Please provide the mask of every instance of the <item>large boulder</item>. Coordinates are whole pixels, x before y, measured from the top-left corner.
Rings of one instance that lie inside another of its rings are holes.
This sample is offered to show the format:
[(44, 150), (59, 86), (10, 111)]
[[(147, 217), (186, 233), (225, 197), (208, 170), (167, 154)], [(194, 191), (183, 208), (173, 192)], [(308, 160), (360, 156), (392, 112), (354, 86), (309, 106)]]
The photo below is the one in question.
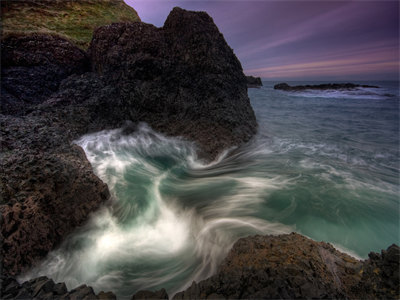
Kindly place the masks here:
[(89, 49), (93, 70), (104, 77), (107, 84), (118, 87), (120, 98), (128, 104), (129, 112), (124, 115), (118, 112), (120, 118), (134, 117), (146, 122), (157, 130), (170, 135), (179, 135), (198, 142), (205, 156), (212, 159), (224, 149), (237, 145), (249, 140), (256, 131), (256, 120), (247, 95), (246, 80), (240, 63), (209, 16), (203, 12), (192, 12), (174, 7), (162, 28), (157, 28), (152, 25), (142, 23), (114, 24), (99, 28), (95, 33)]

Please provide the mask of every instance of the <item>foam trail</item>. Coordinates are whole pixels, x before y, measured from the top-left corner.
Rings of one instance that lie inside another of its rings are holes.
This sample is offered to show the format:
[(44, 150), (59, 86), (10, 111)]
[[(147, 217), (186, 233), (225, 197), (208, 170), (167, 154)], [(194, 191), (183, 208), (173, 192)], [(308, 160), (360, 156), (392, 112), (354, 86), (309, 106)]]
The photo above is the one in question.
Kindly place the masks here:
[[(284, 177), (259, 178), (252, 176), (233, 176), (239, 167), (224, 153), (214, 162), (206, 164), (196, 159), (196, 150), (192, 144), (176, 138), (168, 138), (153, 131), (142, 123), (134, 134), (125, 135), (123, 129), (104, 131), (84, 136), (76, 141), (85, 151), (97, 175), (107, 183), (114, 198), (114, 203), (95, 213), (86, 225), (68, 238), (58, 250), (51, 252), (41, 265), (20, 278), (21, 281), (40, 275), (48, 275), (56, 281), (65, 281), (69, 289), (83, 283), (93, 286), (95, 291), (110, 290), (116, 292), (119, 298), (130, 298), (134, 292), (140, 289), (154, 289), (165, 287), (171, 296), (191, 284), (192, 280), (201, 280), (215, 273), (217, 267), (237, 238), (245, 235), (290, 232), (290, 227), (260, 219), (255, 213), (264, 196), (288, 184)], [(236, 156), (242, 157), (241, 151), (237, 151)]]

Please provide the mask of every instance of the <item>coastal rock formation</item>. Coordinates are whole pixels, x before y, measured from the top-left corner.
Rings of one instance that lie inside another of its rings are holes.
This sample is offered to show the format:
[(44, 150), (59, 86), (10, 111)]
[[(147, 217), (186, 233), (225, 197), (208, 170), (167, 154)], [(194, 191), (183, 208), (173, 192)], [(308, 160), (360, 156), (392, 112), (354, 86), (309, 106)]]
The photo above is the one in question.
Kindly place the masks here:
[(99, 28), (95, 33), (89, 49), (93, 70), (104, 77), (106, 84), (117, 87), (120, 101), (124, 102), (129, 111), (118, 119), (139, 119), (148, 123), (155, 130), (174, 136), (179, 135), (198, 142), (204, 155), (214, 159), (222, 150), (239, 144), (250, 139), (256, 131), (256, 120), (247, 95), (246, 82), (240, 63), (209, 16), (203, 12), (190, 12), (174, 7), (162, 28), (157, 28), (152, 25), (142, 23), (114, 24)]
[(287, 235), (275, 236), (256, 236), (244, 238), (237, 241), (220, 267), (216, 275), (198, 283), (194, 282), (188, 289), (175, 295), (173, 299), (297, 299), (301, 298), (332, 299), (342, 298), (357, 299), (398, 299), (400, 290), (399, 279), (399, 272), (400, 248), (394, 244), (381, 254), (371, 253), (369, 260), (359, 261), (349, 255), (339, 252), (329, 244), (322, 242), (316, 242), (296, 233)]
[(287, 91), (294, 91), (315, 90), (350, 90), (360, 88), (380, 88), (377, 86), (368, 85), (364, 85), (349, 83), (336, 83), (330, 84), (308, 85), (303, 85), (291, 86), (286, 83), (281, 83), (274, 85), (274, 89), (282, 90)]
[(39, 259), (43, 257), (61, 241), (63, 237), (85, 221), (90, 213), (94, 211), (109, 198), (109, 192), (106, 185), (92, 172), (92, 168), (81, 148), (68, 142), (73, 137), (65, 126), (64, 120), (54, 115), (36, 116), (32, 114), (24, 117), (15, 117), (0, 115), (1, 124), (0, 129), (2, 144), (1, 154), (2, 164), (2, 171), (0, 175), (1, 194), (0, 211), (2, 215), (0, 221), (2, 245), (1, 251), (3, 274), (17, 274), (33, 264)]
[(260, 77), (246, 76), (247, 86), (249, 88), (257, 88), (261, 86), (262, 86), (262, 82)]
[(84, 285), (80, 286), (68, 291), (65, 283), (54, 283), (54, 281), (44, 276), (32, 279), (21, 284), (20, 284), (12, 277), (1, 276), (0, 280), (1, 284), (0, 295), (1, 299), (40, 299), (44, 300), (73, 299), (94, 299), (115, 300), (116, 296), (111, 292), (104, 292), (102, 291), (96, 295), (91, 287)]
[[(8, 38), (2, 41), (2, 66), (6, 66), (1, 81), (8, 99), (0, 115), (2, 144), (1, 151), (2, 169), (0, 174), (1, 194), (1, 237), (3, 241), (1, 250), (3, 273), (13, 275), (19, 274), (42, 258), (61, 241), (63, 237), (85, 221), (90, 213), (94, 211), (110, 197), (107, 186), (95, 175), (82, 150), (71, 142), (86, 133), (123, 126), (127, 120), (131, 122), (130, 130), (139, 122), (147, 122), (155, 129), (170, 135), (182, 136), (197, 143), (200, 155), (210, 161), (225, 149), (248, 141), (256, 131), (256, 121), (247, 95), (246, 80), (239, 62), (211, 19), (206, 13), (197, 13), (174, 8), (162, 29), (144, 23), (130, 23), (114, 24), (100, 28), (96, 31), (88, 54), (62, 38), (43, 35)], [(94, 72), (85, 72), (90, 63)]]
[(11, 36), (1, 41), (1, 61), (2, 65), (1, 72), (1, 113), (5, 114), (20, 115), (26, 114), (30, 106), (35, 106), (47, 99), (50, 95), (58, 90), (59, 85), (63, 79), (74, 73), (82, 73), (89, 70), (88, 60), (85, 52), (78, 48), (70, 42), (60, 37), (41, 34), (36, 34), (28, 36)]

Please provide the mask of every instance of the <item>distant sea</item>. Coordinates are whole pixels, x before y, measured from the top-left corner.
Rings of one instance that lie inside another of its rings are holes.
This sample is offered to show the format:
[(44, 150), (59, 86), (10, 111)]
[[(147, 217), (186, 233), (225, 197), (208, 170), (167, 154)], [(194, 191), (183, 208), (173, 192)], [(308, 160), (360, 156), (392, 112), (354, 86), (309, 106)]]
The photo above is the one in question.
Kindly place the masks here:
[[(153, 131), (144, 123), (133, 136), (123, 136), (119, 129), (84, 136), (75, 142), (83, 147), (96, 172), (108, 185), (114, 197), (113, 204), (94, 214), (88, 224), (71, 235), (58, 250), (51, 252), (41, 266), (24, 275), (21, 280), (40, 275), (50, 276), (56, 281), (65, 281), (70, 289), (84, 283), (94, 287), (96, 291), (111, 290), (121, 298), (130, 298), (136, 290), (166, 288), (170, 296), (197, 281), (212, 275), (233, 244), (239, 237), (255, 234), (276, 234), (296, 231), (318, 241), (323, 240), (352, 255), (364, 259), (370, 251), (379, 251), (394, 243), (399, 244), (399, 93), (398, 82), (359, 82), (363, 84), (379, 85), (380, 89), (364, 88), (353, 91), (319, 91), (287, 92), (272, 89), (275, 82), (265, 82), (262, 88), (249, 90), (249, 96), (259, 124), (258, 134), (249, 144), (228, 151), (213, 163), (207, 164), (197, 159), (194, 145), (177, 138), (168, 138)], [(323, 82), (287, 82), (291, 85), (302, 84), (318, 84)]]

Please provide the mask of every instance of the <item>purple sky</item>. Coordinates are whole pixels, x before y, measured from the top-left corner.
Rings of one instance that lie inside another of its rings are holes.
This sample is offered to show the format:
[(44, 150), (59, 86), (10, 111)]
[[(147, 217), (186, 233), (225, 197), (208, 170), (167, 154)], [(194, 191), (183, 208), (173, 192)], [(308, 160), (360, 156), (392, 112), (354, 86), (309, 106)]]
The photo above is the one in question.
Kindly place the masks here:
[(321, 0), (311, 1), (293, 0), (287, 1), (195, 0), (124, 0), (135, 9), (143, 21), (161, 27), (172, 8), (176, 6), (191, 10), (200, 10), (208, 12), (241, 62), (246, 74), (260, 76), (267, 79), (342, 80), (399, 80), (399, 1), (325, 1)]

